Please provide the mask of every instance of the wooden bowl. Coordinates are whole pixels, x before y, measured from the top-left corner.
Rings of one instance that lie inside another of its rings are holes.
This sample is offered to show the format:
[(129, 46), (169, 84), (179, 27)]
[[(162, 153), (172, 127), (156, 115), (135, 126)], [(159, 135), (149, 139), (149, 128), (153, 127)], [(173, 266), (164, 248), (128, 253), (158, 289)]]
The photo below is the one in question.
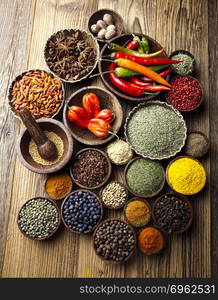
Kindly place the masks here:
[[(135, 251), (136, 247), (136, 240), (137, 242), (136, 234), (133, 228), (130, 224), (123, 220), (116, 218), (108, 218), (100, 223), (96, 228), (93, 234), (93, 245), (96, 255), (100, 258), (105, 262), (109, 264), (112, 264), (117, 265), (121, 263), (126, 262), (130, 259)], [(135, 240), (135, 245), (133, 249), (127, 257), (122, 261), (116, 262), (118, 261), (104, 259), (102, 256), (97, 253), (94, 241), (95, 237), (96, 234), (98, 230), (101, 225), (108, 222), (109, 221), (117, 221), (122, 222), (128, 225), (132, 232)]]
[[(179, 54), (179, 53), (188, 55), (189, 56), (193, 59), (193, 70), (185, 75), (189, 75), (194, 72), (195, 66), (196, 66), (196, 62), (194, 56), (189, 52), (185, 50), (175, 50), (177, 51), (173, 51), (170, 55), (169, 57), (171, 60), (173, 56)], [(177, 74), (176, 70), (174, 69), (173, 64), (171, 67), (173, 71)]]
[[(198, 158), (202, 157), (207, 154), (208, 150), (209, 150), (210, 144), (208, 137), (202, 132), (200, 131), (190, 131), (187, 137), (188, 140), (188, 138), (190, 135), (195, 133), (203, 136), (207, 144), (207, 148), (206, 146), (204, 153), (203, 151), (202, 154), (197, 156), (193, 156), (192, 157)], [(186, 152), (186, 144), (185, 146), (185, 152), (188, 157), (189, 156), (190, 156), (192, 155), (190, 155), (187, 153)], [(186, 141), (187, 143), (187, 139)]]
[[(193, 208), (191, 204), (186, 197), (177, 193), (176, 194), (172, 193), (168, 193), (164, 194), (155, 200), (152, 206), (152, 217), (157, 227), (161, 229), (164, 232), (168, 234), (170, 234), (177, 233), (175, 234), (183, 233), (188, 230), (192, 223), (193, 219)], [(182, 200), (187, 203), (190, 209), (191, 213), (190, 219), (186, 226), (186, 227), (179, 231), (169, 232), (168, 231), (163, 229), (159, 223), (157, 221), (154, 214), (154, 209), (157, 202), (165, 196), (173, 196), (178, 198)]]
[[(74, 183), (83, 189), (85, 189), (92, 190), (97, 189), (103, 186), (109, 179), (111, 175), (112, 169), (112, 167), (109, 159), (106, 153), (105, 152), (100, 150), (96, 148), (85, 148), (77, 152), (77, 153), (74, 158), (70, 167), (70, 174), (72, 178)], [(73, 166), (78, 156), (82, 153), (87, 151), (89, 150), (93, 150), (98, 152), (102, 154), (106, 159), (108, 163), (108, 173), (104, 180), (102, 183), (96, 186), (92, 187), (88, 187), (81, 184), (77, 182), (75, 178), (72, 170), (73, 168)]]
[[(43, 241), (41, 240), (46, 240), (50, 238), (56, 233), (60, 226), (61, 222), (61, 218), (60, 211), (56, 203), (53, 201), (47, 198), (43, 197), (34, 197), (25, 202), (21, 207), (18, 214), (17, 220), (17, 224), (19, 229), (24, 236), (32, 240)], [(56, 209), (58, 213), (58, 223), (56, 229), (46, 237), (42, 238), (34, 238), (26, 234), (22, 229), (18, 221), (19, 221), (19, 216), (21, 211), (27, 203), (31, 201), (31, 200), (44, 199), (45, 199), (51, 203)]]
[(162, 165), (159, 163), (161, 165), (163, 172), (163, 181), (160, 186), (158, 190), (152, 194), (148, 195), (143, 195), (135, 193), (128, 185), (126, 178), (127, 172), (130, 165), (135, 161), (139, 159), (144, 159), (141, 157), (136, 157), (130, 161), (126, 166), (124, 172), (124, 178), (125, 184), (129, 191), (131, 193), (135, 196), (141, 198), (150, 198), (158, 194), (163, 188), (165, 184), (165, 171)]
[(82, 98), (87, 92), (91, 92), (96, 94), (99, 98), (101, 106), (101, 109), (108, 108), (112, 110), (115, 116), (115, 120), (111, 123), (113, 134), (117, 134), (122, 124), (123, 118), (123, 113), (122, 108), (117, 98), (113, 94), (106, 90), (99, 87), (92, 86), (88, 86), (80, 89), (73, 94), (66, 103), (63, 112), (63, 120), (65, 125), (69, 130), (74, 138), (81, 143), (87, 145), (93, 146), (97, 145), (101, 145), (107, 143), (115, 137), (110, 134), (106, 139), (101, 139), (90, 132), (89, 130), (78, 127), (69, 121), (67, 115), (68, 111), (68, 107), (73, 105), (82, 106)]
[(167, 183), (172, 190), (177, 194), (188, 196), (192, 196), (197, 194), (202, 191), (206, 184), (206, 180), (204, 186), (203, 185), (202, 189), (195, 193), (190, 194), (180, 193), (173, 188), (169, 181), (168, 176), (168, 171), (171, 164), (177, 160), (181, 158), (189, 158), (196, 161), (197, 162), (204, 168), (205, 172), (206, 175), (206, 171), (204, 167), (200, 161), (193, 157), (189, 156), (180, 156), (173, 159), (173, 160), (168, 163), (166, 170), (166, 179)]
[(34, 161), (30, 155), (28, 148), (29, 143), (31, 139), (30, 135), (26, 128), (23, 128), (17, 140), (16, 147), (17, 154), (22, 164), (31, 171), (36, 173), (43, 174), (53, 173), (58, 171), (64, 167), (67, 164), (71, 157), (73, 152), (73, 141), (71, 136), (69, 132), (65, 126), (59, 121), (52, 119), (41, 119), (36, 121), (39, 123), (40, 127), (44, 130), (52, 131), (61, 137), (64, 145), (64, 153), (60, 161), (52, 165), (45, 166), (38, 163)]
[[(49, 69), (54, 75), (58, 77), (63, 81), (67, 83), (75, 83), (87, 78), (93, 72), (97, 65), (97, 63), (99, 59), (99, 52), (100, 52), (98, 43), (97, 42), (93, 35), (89, 33), (86, 31), (78, 29), (65, 29), (57, 32), (50, 36), (46, 43), (44, 50), (44, 58), (47, 65)], [(84, 40), (88, 41), (88, 43), (96, 52), (96, 59), (92, 69), (87, 74), (80, 78), (76, 80), (68, 80), (62, 77), (61, 76), (60, 74), (53, 71), (50, 67), (47, 62), (47, 58), (51, 55), (49, 55), (49, 50), (48, 45), (49, 41), (53, 41), (57, 38), (56, 37), (61, 35), (66, 38), (67, 37), (73, 33), (76, 33), (74, 32), (79, 32)]]
[[(32, 70), (29, 70), (22, 73), (15, 78), (12, 82), (9, 89), (8, 96), (8, 102), (10, 109), (16, 118), (21, 119), (19, 115), (18, 111), (15, 110), (11, 104), (11, 101), (13, 97), (12, 94), (13, 87), (15, 83), (23, 77), (26, 73), (31, 72), (38, 71), (42, 71), (52, 76), (53, 77), (57, 77), (52, 73), (47, 71), (36, 69)], [(62, 108), (65, 101), (65, 91), (64, 86), (61, 80), (60, 79), (60, 83), (62, 88), (63, 97), (62, 95), (62, 102), (60, 106), (56, 112), (50, 117), (53, 118), (57, 116)], [(42, 119), (41, 117), (40, 119)]]
[[(128, 201), (125, 204), (123, 211), (125, 219), (127, 222), (128, 223), (132, 225), (133, 227), (137, 227), (138, 228), (143, 227), (149, 223), (151, 219), (151, 207), (149, 203), (145, 199), (138, 197), (134, 197), (132, 198)], [(143, 224), (139, 226), (138, 225), (134, 225), (134, 224), (130, 222), (126, 215), (126, 209), (129, 203), (135, 201), (137, 201), (135, 200), (143, 202), (149, 207), (150, 215), (149, 220)]]
[[(107, 183), (108, 184), (103, 187), (102, 188), (99, 193), (99, 196), (101, 200), (103, 206), (106, 208), (114, 210), (117, 210), (123, 207), (125, 204), (128, 198), (129, 194), (128, 190), (121, 182), (117, 181), (111, 181)], [(125, 189), (126, 194), (126, 198), (123, 204), (121, 204), (118, 206), (114, 208), (114, 207), (107, 205), (103, 202), (102, 197), (102, 193), (103, 191), (107, 186), (108, 185), (112, 183), (116, 183), (123, 187), (124, 191)]]
[[(155, 95), (145, 95), (141, 97), (136, 97), (125, 94), (117, 88), (112, 84), (108, 74), (102, 74), (105, 72), (109, 70), (109, 68), (110, 62), (101, 60), (103, 56), (111, 54), (111, 51), (106, 44), (102, 49), (100, 55), (100, 59), (98, 63), (99, 70), (101, 77), (102, 80), (105, 86), (113, 93), (117, 96), (125, 100), (136, 102), (138, 102), (152, 99), (159, 95), (159, 93), (155, 93)], [(132, 40), (132, 35), (130, 34), (123, 34), (110, 40), (110, 42), (119, 44), (120, 45), (124, 46), (128, 41)], [(139, 36), (140, 38), (144, 36), (144, 37), (148, 39), (150, 44), (151, 52), (155, 52), (163, 48), (159, 43), (150, 37), (145, 35), (136, 33), (135, 35)], [(164, 50), (163, 53), (158, 57), (167, 58), (167, 54)]]
[(89, 32), (94, 35), (98, 42), (103, 43), (104, 43), (109, 40), (97, 38), (99, 37), (93, 33), (92, 33), (91, 28), (92, 25), (97, 23), (98, 20), (103, 20), (104, 13), (105, 14), (109, 14), (111, 15), (113, 19), (113, 23), (116, 27), (116, 36), (117, 36), (121, 35), (124, 31), (124, 26), (122, 17), (115, 11), (114, 10), (106, 9), (101, 9), (94, 12), (89, 19), (88, 24), (88, 26)]
[[(189, 75), (186, 77), (192, 78), (193, 79), (197, 81), (201, 89), (202, 93), (202, 95), (200, 100), (197, 105), (197, 106), (192, 109), (185, 110), (179, 109), (176, 107), (169, 101), (168, 96), (168, 91), (166, 91), (164, 92), (165, 98), (168, 103), (169, 104), (179, 111), (182, 112), (186, 113), (187, 112), (191, 112), (197, 110), (202, 103), (204, 98), (203, 93), (203, 89), (200, 83), (195, 77)], [(175, 76), (170, 79), (170, 83), (175, 79), (181, 77), (185, 77), (187, 76), (181, 76), (177, 75)]]
[[(74, 233), (81, 234), (86, 234), (92, 232), (98, 225), (100, 223), (103, 216), (103, 207), (101, 201), (100, 202), (99, 198), (94, 192), (83, 189), (79, 189), (81, 190), (76, 190), (72, 192), (66, 197), (62, 203), (61, 208), (61, 216), (63, 223), (67, 229)], [(64, 205), (67, 200), (70, 196), (71, 195), (77, 192), (86, 192), (94, 196), (95, 196), (99, 203), (101, 207), (101, 215), (99, 220), (95, 226), (90, 230), (88, 230), (86, 231), (81, 233), (77, 231), (72, 229), (66, 224), (63, 214)]]

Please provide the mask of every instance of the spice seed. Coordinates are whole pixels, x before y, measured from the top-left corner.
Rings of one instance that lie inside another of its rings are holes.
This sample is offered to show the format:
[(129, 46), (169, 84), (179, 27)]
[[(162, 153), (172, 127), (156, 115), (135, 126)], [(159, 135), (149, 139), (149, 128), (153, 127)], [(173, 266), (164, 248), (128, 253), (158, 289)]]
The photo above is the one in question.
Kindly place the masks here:
[(118, 182), (114, 182), (107, 184), (103, 189), (101, 194), (102, 198), (102, 201), (104, 205), (110, 208), (119, 208), (123, 206), (127, 199), (128, 194), (127, 193), (125, 188)]

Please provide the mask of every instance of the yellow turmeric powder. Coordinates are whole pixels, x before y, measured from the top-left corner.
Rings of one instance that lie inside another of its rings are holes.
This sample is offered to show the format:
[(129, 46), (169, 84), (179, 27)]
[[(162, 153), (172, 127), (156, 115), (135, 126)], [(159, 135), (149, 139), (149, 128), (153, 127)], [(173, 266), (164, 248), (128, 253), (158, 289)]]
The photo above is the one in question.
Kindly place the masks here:
[(125, 214), (128, 221), (134, 226), (138, 227), (146, 225), (149, 221), (151, 216), (150, 208), (148, 204), (144, 201), (140, 200), (131, 200), (127, 205), (125, 209)]
[(206, 173), (204, 167), (198, 161), (188, 157), (183, 157), (185, 158), (180, 158), (171, 163), (168, 169), (167, 177), (169, 183), (176, 192), (183, 194), (191, 195), (197, 193), (201, 191), (205, 185), (206, 181)]

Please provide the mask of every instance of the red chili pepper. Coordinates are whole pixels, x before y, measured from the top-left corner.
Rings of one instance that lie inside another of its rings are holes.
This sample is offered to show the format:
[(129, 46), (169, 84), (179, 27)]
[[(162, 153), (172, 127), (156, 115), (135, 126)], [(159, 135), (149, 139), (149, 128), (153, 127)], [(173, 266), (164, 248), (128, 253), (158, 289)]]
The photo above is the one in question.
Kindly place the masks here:
[(88, 124), (90, 120), (88, 115), (84, 108), (77, 106), (70, 106), (68, 112), (68, 120), (77, 126), (83, 128), (87, 128)]
[(114, 117), (112, 111), (109, 109), (104, 109), (100, 111), (95, 117), (96, 119), (100, 119), (104, 120), (109, 123), (114, 119)]
[(149, 82), (144, 82), (137, 78), (138, 77), (133, 76), (131, 78), (130, 76), (130, 81), (135, 84), (136, 84), (141, 87), (145, 87), (151, 85), (151, 83)]
[(101, 139), (103, 139), (107, 137), (110, 132), (110, 131), (112, 128), (110, 124), (104, 120), (100, 119), (93, 118), (95, 119), (91, 119), (88, 125), (88, 128), (93, 134)]
[(127, 44), (125, 48), (134, 50), (135, 49), (139, 46), (138, 42), (135, 40), (130, 41), (128, 44)]
[[(162, 77), (165, 77), (170, 73), (172, 72), (172, 69), (168, 69), (158, 74)], [(142, 76), (139, 78), (145, 82), (149, 83), (154, 82), (151, 78), (144, 76)]]
[(96, 94), (92, 93), (87, 93), (83, 96), (82, 103), (82, 104), (84, 108), (88, 114), (90, 118), (92, 118), (96, 116), (99, 113), (100, 109), (100, 103), (99, 99)]

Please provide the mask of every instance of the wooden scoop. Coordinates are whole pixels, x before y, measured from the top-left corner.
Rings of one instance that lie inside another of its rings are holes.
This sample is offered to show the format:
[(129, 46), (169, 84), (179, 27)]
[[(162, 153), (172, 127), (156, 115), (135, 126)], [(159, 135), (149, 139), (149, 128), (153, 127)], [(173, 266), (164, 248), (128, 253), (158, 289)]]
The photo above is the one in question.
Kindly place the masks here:
[(54, 143), (47, 138), (47, 137), (36, 121), (34, 119), (31, 114), (27, 109), (22, 109), (19, 113), (20, 116), (29, 133), (36, 144), (39, 153), (42, 158), (49, 161), (52, 161), (56, 159), (58, 155), (57, 149)]

